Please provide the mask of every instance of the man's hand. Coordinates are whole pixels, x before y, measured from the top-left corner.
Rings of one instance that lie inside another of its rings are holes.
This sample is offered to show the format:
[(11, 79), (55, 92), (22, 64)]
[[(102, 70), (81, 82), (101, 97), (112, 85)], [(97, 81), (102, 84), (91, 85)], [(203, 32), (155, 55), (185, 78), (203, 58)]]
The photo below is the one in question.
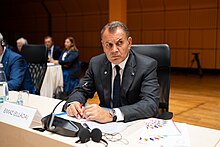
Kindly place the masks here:
[(110, 122), (112, 121), (112, 117), (109, 112), (109, 110), (106, 110), (100, 107), (100, 106), (96, 104), (92, 104), (87, 106), (83, 109), (83, 118), (87, 118), (85, 119), (90, 120), (96, 121), (101, 123), (105, 123)]
[(76, 101), (72, 103), (71, 104), (71, 105), (67, 107), (66, 111), (69, 116), (75, 116), (76, 118), (80, 118), (80, 116), (83, 116), (83, 109), (85, 109), (81, 106), (83, 105)]

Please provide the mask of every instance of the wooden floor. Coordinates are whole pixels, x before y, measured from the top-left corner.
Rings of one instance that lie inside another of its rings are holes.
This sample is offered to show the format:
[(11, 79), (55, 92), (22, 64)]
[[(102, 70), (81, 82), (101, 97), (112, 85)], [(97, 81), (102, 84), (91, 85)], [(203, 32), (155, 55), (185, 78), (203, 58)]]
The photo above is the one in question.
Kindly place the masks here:
[[(220, 75), (214, 74), (204, 74), (203, 78), (200, 78), (199, 75), (195, 74), (171, 73), (171, 78), (170, 101), (170, 111), (174, 113), (173, 120), (177, 122), (184, 122), (190, 124), (211, 128), (220, 130)], [(89, 101), (89, 103), (97, 103), (98, 99), (96, 95), (96, 98)]]
[(170, 103), (170, 111), (174, 113), (174, 121), (187, 123), (200, 126), (216, 129), (220, 130), (220, 75), (214, 74), (205, 74), (202, 79), (198, 75), (186, 74), (172, 74), (171, 77)]

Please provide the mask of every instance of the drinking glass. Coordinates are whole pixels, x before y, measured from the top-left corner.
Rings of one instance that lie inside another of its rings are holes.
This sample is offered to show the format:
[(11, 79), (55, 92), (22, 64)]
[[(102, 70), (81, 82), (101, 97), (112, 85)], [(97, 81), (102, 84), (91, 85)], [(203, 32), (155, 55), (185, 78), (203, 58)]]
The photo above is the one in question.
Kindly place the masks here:
[(21, 90), (20, 92), (19, 90), (18, 98), (16, 103), (20, 105), (28, 105), (29, 103), (29, 91), (27, 90)]

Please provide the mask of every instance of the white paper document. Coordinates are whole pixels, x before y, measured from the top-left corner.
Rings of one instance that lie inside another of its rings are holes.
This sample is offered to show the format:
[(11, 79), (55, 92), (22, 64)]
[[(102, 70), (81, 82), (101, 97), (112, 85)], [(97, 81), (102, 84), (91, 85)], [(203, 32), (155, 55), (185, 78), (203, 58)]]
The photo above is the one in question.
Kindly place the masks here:
[(116, 133), (120, 133), (124, 130), (129, 126), (133, 124), (135, 122), (122, 123), (124, 122), (115, 122), (107, 123), (103, 124), (92, 121), (88, 121), (85, 119), (76, 119), (75, 117), (71, 117), (69, 116), (64, 112), (65, 113), (56, 114), (56, 116), (60, 117), (67, 120), (72, 120), (70, 121), (81, 123), (83, 126), (85, 122), (91, 130), (95, 128), (99, 128), (103, 133), (107, 133), (111, 134)]
[(171, 120), (165, 120), (153, 118), (150, 118), (145, 121), (143, 126), (140, 132), (137, 137), (138, 142), (142, 144), (146, 144), (150, 146), (159, 147), (163, 146), (164, 147), (175, 147), (179, 146), (184, 147), (190, 147), (190, 141), (186, 124), (182, 123), (175, 123)]

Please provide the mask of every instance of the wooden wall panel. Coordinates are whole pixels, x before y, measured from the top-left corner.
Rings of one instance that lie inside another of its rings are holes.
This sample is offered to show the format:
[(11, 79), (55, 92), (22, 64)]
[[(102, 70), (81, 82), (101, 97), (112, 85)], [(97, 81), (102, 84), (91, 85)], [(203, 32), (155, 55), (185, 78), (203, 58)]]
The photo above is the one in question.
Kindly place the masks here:
[(188, 67), (188, 50), (186, 49), (180, 49), (176, 48), (178, 49), (172, 49), (171, 47), (171, 67), (181, 67), (185, 68)]
[(166, 10), (176, 10), (185, 9), (189, 9), (189, 0), (166, 0), (164, 1)]
[[(171, 49), (172, 59), (171, 57), (172, 66), (177, 67), (188, 67), (191, 59), (191, 53), (196, 50), (200, 51), (203, 68), (216, 68), (220, 69), (220, 57), (219, 53), (220, 47), (220, 0), (134, 0), (127, 0), (127, 25), (131, 33), (133, 39), (133, 43), (166, 43), (170, 45)], [(56, 43), (63, 47), (64, 39), (70, 35), (74, 36), (81, 51), (81, 59), (88, 62), (91, 57), (96, 54), (102, 52), (100, 42), (100, 30), (109, 20), (109, 0), (85, 0), (81, 1), (75, 0), (44, 0), (44, 2), (52, 16), (52, 35)], [(40, 1), (31, 0), (26, 2), (12, 1), (3, 1), (0, 6), (0, 10), (8, 13), (1, 13), (1, 22), (8, 22), (6, 23), (0, 23), (0, 27), (7, 36), (15, 35), (9, 41), (14, 43), (17, 38), (21, 36), (27, 38), (29, 42), (38, 43), (42, 43), (45, 35), (48, 35), (48, 16)], [(212, 57), (211, 61), (208, 57)]]
[(89, 62), (91, 58), (92, 55), (92, 57), (100, 54), (103, 53), (102, 47), (100, 46), (101, 47), (96, 46), (98, 47), (84, 47), (80, 49), (82, 49), (84, 54), (83, 55), (82, 57), (81, 55), (81, 51), (80, 54), (80, 60), (83, 61), (88, 61)]
[(99, 32), (102, 28), (104, 26), (101, 26), (100, 16), (98, 15), (85, 15), (83, 18), (83, 27), (84, 31), (97, 31)]
[(84, 46), (87, 47), (96, 47), (100, 45), (101, 44), (100, 40), (101, 41), (100, 37), (100, 33), (96, 31), (94, 32), (89, 32), (87, 31), (83, 33)]
[(190, 41), (189, 39), (190, 43), (190, 48), (196, 48), (194, 49), (198, 48), (202, 48), (203, 41), (202, 43), (203, 39), (202, 35), (203, 36), (202, 30), (191, 30), (190, 33)]
[(220, 0), (219, 1), (219, 6), (218, 11), (218, 15), (217, 19), (218, 23), (217, 26), (219, 30), (220, 28)]
[(35, 23), (34, 26), (30, 26), (35, 28), (34, 31), (39, 32), (46, 32), (47, 34), (48, 28), (48, 21), (46, 17), (36, 17), (34, 23)]
[[(64, 48), (64, 41), (67, 36), (67, 34), (62, 32), (53, 32), (53, 36), (52, 36), (54, 41), (56, 45), (58, 45), (62, 48)], [(78, 43), (78, 38), (77, 40), (77, 45)]]
[(217, 53), (216, 64), (216, 68), (219, 69), (220, 69), (220, 49), (217, 49)]
[(132, 0), (127, 0), (127, 12), (131, 13), (132, 11), (132, 13), (136, 12), (140, 12), (142, 7), (141, 5), (141, 1), (139, 0), (134, 0), (136, 1)]
[(139, 44), (143, 43), (142, 38), (142, 33), (138, 30), (136, 31), (130, 31), (130, 32), (132, 39), (133, 44)]
[(52, 22), (52, 31), (55, 32), (61, 32), (65, 33), (69, 30), (67, 30), (67, 24), (66, 26), (67, 22), (67, 18), (66, 20), (65, 16), (55, 16), (57, 17), (53, 17)]
[(171, 48), (178, 48), (187, 49), (189, 46), (189, 31), (187, 30), (168, 30), (167, 32), (166, 30), (165, 36), (166, 34), (165, 41), (165, 42), (169, 44)]
[(166, 12), (166, 20), (165, 18), (166, 24), (165, 23), (166, 29), (188, 29), (189, 27), (189, 11), (185, 11), (185, 10), (183, 11), (170, 11)]
[(143, 11), (159, 11), (164, 10), (164, 0), (140, 0), (141, 4), (141, 7)]
[(217, 49), (220, 49), (220, 27), (217, 31)]
[(60, 15), (64, 15), (65, 13), (65, 12), (63, 8), (62, 1), (46, 1), (44, 2), (45, 4), (52, 16)]
[(203, 48), (214, 49), (216, 48), (216, 30), (203, 30), (203, 47), (202, 45)]
[(142, 38), (142, 42), (145, 43), (150, 44), (154, 44), (163, 43), (164, 41), (164, 32), (162, 31), (143, 31)]
[(190, 4), (191, 8), (216, 8), (217, 6), (217, 4), (218, 0), (190, 0)]
[(202, 29), (211, 28), (215, 29), (216, 28), (217, 16), (217, 9), (203, 9), (201, 10), (191, 10), (190, 13), (190, 28), (195, 29), (200, 29), (198, 28)]
[(133, 30), (131, 31), (136, 30), (137, 30), (141, 31), (143, 23), (142, 25), (142, 14), (138, 13), (130, 13), (126, 16), (128, 16), (127, 22), (128, 24), (127, 25), (130, 31)]
[(78, 15), (74, 15), (72, 16), (68, 16), (67, 19), (67, 25), (66, 23), (67, 27), (67, 30), (70, 31), (82, 32), (83, 30), (83, 22), (82, 17), (84, 16)]
[(203, 48), (208, 48), (215, 49), (216, 47), (216, 30), (191, 30), (190, 33), (190, 48), (198, 49)]
[(83, 40), (84, 38), (84, 34), (81, 32), (77, 32), (73, 31), (72, 33), (70, 30), (70, 33), (69, 31), (63, 39), (62, 45), (64, 46), (63, 43), (64, 45), (64, 40), (65, 38), (70, 36), (74, 37), (77, 47), (80, 49), (80, 47), (84, 44)]
[(143, 28), (144, 30), (159, 29), (164, 29), (164, 13), (162, 12), (152, 12), (146, 13), (147, 12), (143, 13)]

